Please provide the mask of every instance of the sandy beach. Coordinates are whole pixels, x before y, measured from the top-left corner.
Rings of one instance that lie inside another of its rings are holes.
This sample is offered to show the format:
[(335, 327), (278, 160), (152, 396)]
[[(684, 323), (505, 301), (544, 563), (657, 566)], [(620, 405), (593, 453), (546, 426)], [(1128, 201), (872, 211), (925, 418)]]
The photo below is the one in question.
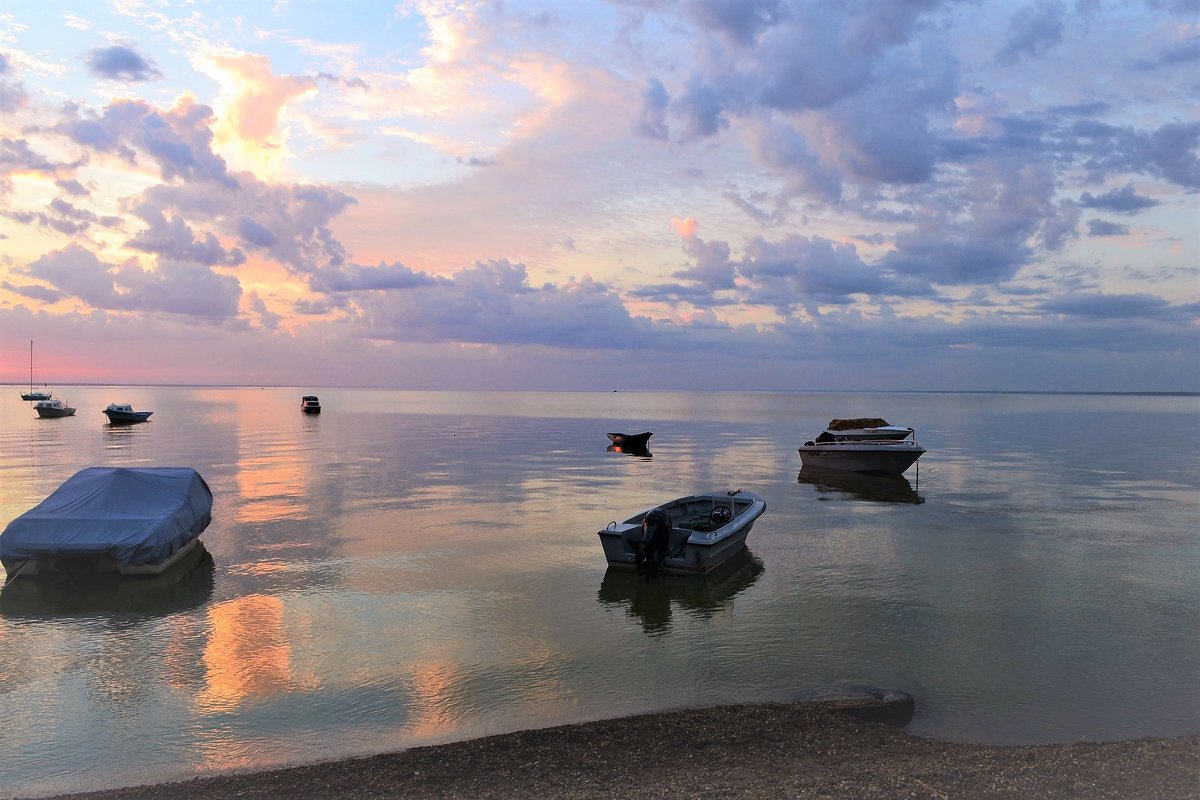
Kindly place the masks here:
[(524, 800), (535, 798), (1018, 798), (1104, 798), (1169, 800), (1200, 797), (1200, 736), (1115, 742), (1028, 746), (996, 746), (942, 742), (913, 736), (886, 724), (855, 719), (826, 703), (724, 706), (667, 712), (525, 731), (362, 758), (200, 778), (182, 782), (61, 796), (82, 800), (215, 800), (219, 798), (481, 798)]

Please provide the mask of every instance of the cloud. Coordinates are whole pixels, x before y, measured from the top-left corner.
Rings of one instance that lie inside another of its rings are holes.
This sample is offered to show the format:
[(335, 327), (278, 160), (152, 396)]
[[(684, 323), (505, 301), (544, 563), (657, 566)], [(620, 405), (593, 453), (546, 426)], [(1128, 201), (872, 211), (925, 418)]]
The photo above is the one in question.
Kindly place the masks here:
[(1094, 196), (1088, 192), (1084, 192), (1080, 199), (1080, 205), (1086, 208), (1094, 208), (1118, 213), (1131, 214), (1159, 205), (1159, 201), (1137, 194), (1131, 183), (1119, 189), (1115, 189), (1098, 196)]
[(691, 19), (702, 27), (720, 33), (730, 44), (749, 47), (762, 32), (778, 22), (788, 12), (782, 0), (687, 0), (682, 9)]
[(314, 291), (325, 293), (384, 290), (410, 289), (435, 285), (439, 282), (427, 274), (416, 272), (401, 264), (397, 263), (392, 265), (382, 264), (375, 267), (368, 267), (350, 264), (342, 266), (317, 269), (310, 277), (310, 287)]
[(657, 78), (649, 77), (640, 97), (641, 108), (636, 118), (634, 129), (639, 134), (653, 139), (666, 140), (669, 136), (669, 129), (666, 119), (666, 115), (670, 102), (670, 98), (663, 84)]
[(574, 349), (645, 347), (649, 321), (633, 320), (617, 294), (605, 285), (586, 277), (561, 287), (550, 285), (535, 288), (529, 284), (525, 265), (501, 260), (474, 265), (457, 273), (448, 280), (430, 281), (399, 291), (371, 292), (354, 299), (361, 309), (362, 321), (373, 337), (415, 342), (455, 341), (468, 343), (502, 345), (541, 345)]
[(208, 266), (237, 266), (245, 261), (245, 254), (238, 247), (228, 251), (211, 232), (205, 233), (202, 238), (196, 238), (192, 230), (182, 218), (177, 216), (168, 218), (157, 209), (143, 204), (139, 210), (139, 216), (149, 224), (125, 244), (129, 248), (179, 262), (188, 262)]
[(998, 63), (1005, 65), (1014, 64), (1023, 57), (1036, 57), (1062, 42), (1065, 26), (1065, 8), (1062, 3), (1054, 0), (1040, 0), (1019, 10), (1010, 18), (1008, 39), (997, 53), (996, 59)]
[(1122, 236), (1128, 234), (1130, 230), (1128, 226), (1099, 219), (1093, 219), (1088, 221), (1088, 236), (1095, 237)]
[(11, 73), (11, 67), (8, 58), (0, 52), (0, 113), (14, 113), (26, 106), (28, 98), (22, 86), (18, 83), (8, 81), (6, 76)]
[(161, 111), (142, 101), (118, 100), (105, 107), (103, 113), (97, 114), (70, 105), (65, 112), (66, 119), (56, 127), (78, 145), (100, 153), (113, 153), (132, 165), (138, 163), (138, 153), (146, 155), (157, 165), (164, 181), (210, 182), (232, 188), (237, 183), (228, 171), (224, 161), (211, 150), (212, 134), (207, 124), (212, 118), (212, 109), (185, 95), (171, 110)]
[(205, 266), (159, 258), (156, 270), (144, 270), (133, 259), (119, 266), (106, 264), (90, 251), (77, 244), (71, 244), (61, 250), (51, 252), (30, 263), (24, 271), (27, 276), (49, 283), (65, 295), (76, 297), (94, 308), (143, 313), (162, 312), (221, 320), (236, 317), (242, 288), (235, 277), (216, 274)]
[(152, 62), (144, 58), (131, 48), (121, 45), (93, 49), (85, 60), (92, 72), (102, 77), (133, 82), (147, 81), (162, 78), (162, 74)]
[(1129, 126), (1113, 126), (1091, 121), (1076, 123), (1069, 131), (1074, 140), (1072, 144), (1085, 156), (1083, 167), (1089, 171), (1092, 180), (1101, 181), (1110, 174), (1135, 173), (1161, 178), (1189, 189), (1200, 189), (1200, 123), (1173, 122), (1164, 124), (1152, 131), (1137, 130)]
[(1039, 309), (1047, 313), (1105, 321), (1132, 319), (1155, 320), (1161, 322), (1170, 320), (1183, 325), (1193, 322), (1200, 311), (1200, 303), (1174, 305), (1157, 296), (1142, 294), (1098, 294), (1078, 294), (1046, 300), (1039, 305)]

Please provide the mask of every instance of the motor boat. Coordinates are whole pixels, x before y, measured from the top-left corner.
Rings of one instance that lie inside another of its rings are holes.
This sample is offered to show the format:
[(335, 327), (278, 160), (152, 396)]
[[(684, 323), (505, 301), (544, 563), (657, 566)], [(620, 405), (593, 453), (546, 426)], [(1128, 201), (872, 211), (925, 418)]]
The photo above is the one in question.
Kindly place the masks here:
[(182, 467), (91, 467), (78, 471), (39, 504), (11, 521), (0, 536), (0, 560), (11, 582), (19, 575), (84, 574), (157, 575), (195, 555), (199, 534), (210, 524), (213, 496), (206, 482), (194, 469)]
[(321, 408), (319, 400), (317, 396), (308, 395), (302, 397), (301, 407), (301, 411), (306, 414), (321, 414)]
[(746, 539), (755, 522), (766, 510), (765, 501), (755, 493), (739, 490), (690, 495), (678, 498), (642, 511), (620, 522), (614, 521), (598, 532), (609, 567), (631, 568), (646, 572), (701, 574), (708, 572), (745, 548)]
[(141, 422), (145, 421), (152, 415), (153, 411), (135, 411), (130, 404), (114, 404), (108, 405), (104, 412), (112, 424), (124, 424)]
[(647, 449), (648, 441), (653, 434), (652, 432), (645, 432), (633, 434), (617, 433), (609, 432), (607, 436), (613, 444), (623, 448), (634, 449)]
[(41, 400), (35, 403), (35, 408), (40, 418), (59, 418), (75, 415), (76, 409), (56, 398)]
[(903, 440), (914, 434), (913, 428), (889, 425), (883, 418), (858, 418), (842, 419), (834, 418), (817, 438), (816, 442), (844, 440), (849, 441)]
[(808, 441), (798, 449), (801, 457), (803, 468), (810, 468), (890, 475), (900, 475), (917, 461), (926, 450), (913, 439), (900, 440), (864, 440)]

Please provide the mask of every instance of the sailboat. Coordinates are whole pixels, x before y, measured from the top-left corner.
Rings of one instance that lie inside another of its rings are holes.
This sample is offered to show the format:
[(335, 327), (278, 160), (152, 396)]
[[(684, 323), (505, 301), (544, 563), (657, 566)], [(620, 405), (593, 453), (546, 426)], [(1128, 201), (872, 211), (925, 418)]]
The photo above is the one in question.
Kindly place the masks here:
[(30, 343), (30, 388), (28, 393), (21, 393), (22, 400), (31, 401), (43, 401), (50, 400), (52, 395), (49, 391), (39, 390), (34, 390), (33, 379), (33, 339)]

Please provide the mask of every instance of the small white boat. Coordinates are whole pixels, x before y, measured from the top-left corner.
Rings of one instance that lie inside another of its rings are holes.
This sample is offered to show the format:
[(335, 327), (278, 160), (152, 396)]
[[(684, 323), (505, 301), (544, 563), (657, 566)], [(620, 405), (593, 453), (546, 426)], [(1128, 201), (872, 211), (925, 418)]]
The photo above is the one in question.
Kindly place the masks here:
[(79, 471), (36, 506), (10, 522), (0, 536), (0, 559), (11, 581), (18, 575), (118, 573), (122, 575), (157, 575), (192, 556), (199, 546), (198, 537), (211, 521), (212, 493), (203, 478), (194, 469), (178, 467), (127, 468), (91, 467)]
[(75, 415), (76, 409), (56, 398), (51, 398), (36, 402), (35, 408), (40, 418), (60, 418)]
[(110, 422), (116, 424), (141, 422), (145, 421), (152, 415), (153, 411), (135, 411), (130, 404), (115, 404), (109, 404), (104, 411)]
[(926, 450), (913, 440), (875, 440), (857, 441), (839, 440), (835, 441), (809, 441), (799, 448), (803, 467), (878, 474), (899, 475), (913, 465)]
[(690, 495), (644, 510), (620, 522), (614, 521), (598, 532), (609, 567), (631, 568), (653, 572), (699, 574), (708, 572), (745, 548), (746, 539), (754, 523), (766, 510), (765, 501), (756, 494), (740, 490), (730, 492)]
[(914, 434), (913, 428), (890, 425), (882, 418), (860, 418), (842, 419), (834, 418), (818, 438), (816, 442), (841, 440), (852, 441), (903, 440)]
[(321, 408), (319, 400), (317, 396), (306, 395), (302, 397), (301, 407), (301, 411), (306, 414), (321, 414)]

